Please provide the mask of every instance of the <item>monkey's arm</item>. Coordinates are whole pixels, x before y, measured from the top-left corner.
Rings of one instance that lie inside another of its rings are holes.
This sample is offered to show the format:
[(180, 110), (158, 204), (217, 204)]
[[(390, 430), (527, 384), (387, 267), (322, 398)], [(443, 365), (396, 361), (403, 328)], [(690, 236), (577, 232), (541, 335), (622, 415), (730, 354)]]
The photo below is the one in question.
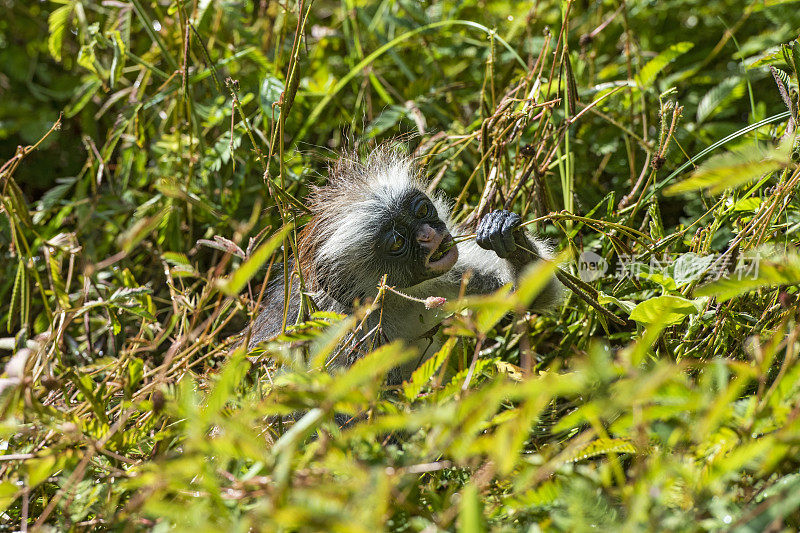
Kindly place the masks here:
[[(532, 262), (552, 259), (552, 252), (546, 241), (538, 238), (521, 228), (521, 218), (517, 214), (503, 210), (489, 213), (480, 220), (476, 230), (476, 240), (462, 243), (459, 249), (464, 261), (459, 260), (458, 269), (462, 274), (468, 270), (473, 273), (467, 288), (468, 293), (479, 294), (491, 292), (507, 283), (515, 283), (524, 268)], [(533, 303), (531, 309), (539, 311), (554, 307), (563, 299), (563, 286), (554, 276)]]

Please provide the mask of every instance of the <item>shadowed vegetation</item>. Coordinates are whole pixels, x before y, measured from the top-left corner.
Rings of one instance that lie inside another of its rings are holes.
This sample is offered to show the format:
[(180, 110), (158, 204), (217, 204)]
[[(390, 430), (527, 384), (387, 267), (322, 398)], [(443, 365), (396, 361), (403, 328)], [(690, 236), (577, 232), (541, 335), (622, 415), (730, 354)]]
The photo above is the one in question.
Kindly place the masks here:
[[(0, 503), (2, 528), (234, 531), (514, 531), (604, 531), (793, 530), (800, 527), (800, 336), (799, 315), (800, 172), (797, 137), (800, 10), (795, 2), (415, 1), (218, 2), (165, 0), (0, 2), (0, 331)], [(444, 303), (453, 314), (440, 330), (449, 342), (400, 387), (381, 386), (390, 367), (417, 355), (398, 344), (379, 347), (347, 370), (327, 368), (366, 313), (380, 312), (380, 297), (353, 316), (288, 316), (287, 332), (249, 352), (233, 348), (237, 334), (256, 315), (270, 271), (288, 264), (307, 213), (303, 201), (311, 185), (324, 183), (328, 161), (354, 146), (368, 146), (400, 137), (432, 185), (452, 197), (457, 221), (475, 220), (492, 209), (510, 208), (562, 250), (560, 279), (573, 290), (556, 313), (540, 317), (522, 311), (549, 272), (533, 269), (515, 292)], [(335, 413), (352, 415), (358, 422), (339, 429)]]

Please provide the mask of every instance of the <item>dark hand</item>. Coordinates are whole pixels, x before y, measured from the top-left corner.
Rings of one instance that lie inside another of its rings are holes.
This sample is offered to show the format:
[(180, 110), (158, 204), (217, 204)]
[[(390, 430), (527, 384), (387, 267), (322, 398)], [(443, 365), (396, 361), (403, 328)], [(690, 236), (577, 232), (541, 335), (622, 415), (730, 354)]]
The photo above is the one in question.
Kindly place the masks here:
[(497, 210), (489, 213), (482, 218), (479, 223), (476, 232), (476, 241), (479, 246), (485, 249), (494, 251), (501, 258), (506, 258), (516, 251), (518, 247), (514, 236), (515, 231), (520, 226), (522, 221), (520, 216), (515, 213), (504, 210)]

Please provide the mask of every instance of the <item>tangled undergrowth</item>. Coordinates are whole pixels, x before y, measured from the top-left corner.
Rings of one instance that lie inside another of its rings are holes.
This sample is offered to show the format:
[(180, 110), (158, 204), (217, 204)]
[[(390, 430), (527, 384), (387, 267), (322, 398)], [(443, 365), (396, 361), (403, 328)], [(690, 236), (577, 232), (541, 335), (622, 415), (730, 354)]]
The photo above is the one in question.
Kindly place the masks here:
[[(800, 384), (798, 306), (800, 215), (797, 125), (800, 16), (792, 2), (506, 2), (325, 1), (251, 2), (65, 0), (48, 4), (5, 0), (0, 32), (0, 208), (0, 288), (4, 374), (0, 383), (0, 521), (5, 529), (220, 530), (435, 531), (439, 530), (774, 531), (800, 528)], [(304, 218), (307, 187), (324, 181), (326, 160), (350, 145), (378, 142), (401, 135), (432, 184), (453, 197), (458, 220), (476, 219), (492, 208), (510, 208), (560, 244), (562, 279), (572, 290), (566, 304), (550, 316), (525, 314), (525, 303), (547, 272), (532, 270), (516, 291), (444, 304), (453, 312), (442, 329), (449, 342), (399, 388), (382, 386), (387, 370), (415, 354), (397, 344), (381, 346), (344, 372), (325, 369), (343, 339), (379, 301), (352, 317), (316, 314), (254, 350), (234, 349), (236, 335), (255, 314), (270, 268), (287, 263)], [(340, 429), (333, 414), (351, 414), (357, 422)]]

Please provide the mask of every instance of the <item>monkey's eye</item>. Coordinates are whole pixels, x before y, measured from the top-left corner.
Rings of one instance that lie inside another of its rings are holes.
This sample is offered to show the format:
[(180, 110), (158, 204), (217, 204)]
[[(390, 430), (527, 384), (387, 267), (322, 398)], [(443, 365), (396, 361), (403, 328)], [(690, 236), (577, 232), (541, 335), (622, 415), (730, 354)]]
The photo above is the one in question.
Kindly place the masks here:
[(429, 202), (423, 200), (417, 203), (414, 214), (417, 218), (421, 219), (425, 218), (430, 215), (431, 211), (431, 207)]
[(405, 243), (405, 239), (400, 235), (398, 233), (394, 233), (389, 239), (387, 249), (389, 253), (396, 254), (402, 251), (404, 247)]

